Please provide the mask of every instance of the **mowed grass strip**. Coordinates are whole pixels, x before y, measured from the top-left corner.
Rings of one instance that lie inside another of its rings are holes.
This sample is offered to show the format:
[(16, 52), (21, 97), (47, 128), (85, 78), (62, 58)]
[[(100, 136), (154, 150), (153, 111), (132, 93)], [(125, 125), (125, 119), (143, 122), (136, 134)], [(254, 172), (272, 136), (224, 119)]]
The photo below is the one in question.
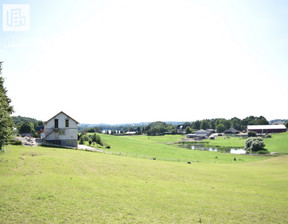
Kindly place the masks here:
[(35, 147), (9, 146), (5, 153), (0, 155), (0, 223), (200, 223), (285, 223), (288, 219), (287, 208), (288, 186), (288, 156), (282, 156), (256, 162), (232, 164), (198, 163), (191, 164), (134, 158), (75, 150)]
[(213, 152), (202, 151), (196, 150), (190, 150), (185, 148), (181, 148), (176, 145), (178, 144), (169, 144), (180, 140), (185, 136), (181, 135), (151, 136), (146, 136), (142, 135), (136, 136), (121, 136), (105, 135), (101, 135), (101, 139), (112, 147), (109, 149), (104, 149), (108, 152), (119, 155), (124, 156), (143, 158), (161, 160), (168, 161), (185, 162), (200, 163), (198, 162), (211, 163), (234, 163), (251, 162), (264, 159), (268, 157), (261, 155), (257, 156), (245, 155), (235, 155), (227, 153)]

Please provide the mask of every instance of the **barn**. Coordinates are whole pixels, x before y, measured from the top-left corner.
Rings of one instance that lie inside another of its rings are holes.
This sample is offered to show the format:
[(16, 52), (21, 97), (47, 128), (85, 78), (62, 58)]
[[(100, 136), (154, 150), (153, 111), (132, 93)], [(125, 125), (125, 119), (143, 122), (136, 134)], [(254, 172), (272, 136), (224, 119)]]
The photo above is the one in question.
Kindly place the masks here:
[(78, 122), (62, 111), (57, 114), (44, 123), (44, 133), (40, 135), (42, 136), (42, 140), (48, 143), (56, 144), (58, 145), (72, 147), (77, 147), (78, 145), (78, 126), (76, 126), (80, 123)]
[(286, 129), (285, 125), (248, 125), (247, 128), (247, 132), (252, 131), (253, 131), (257, 133), (277, 133), (286, 132), (287, 129)]

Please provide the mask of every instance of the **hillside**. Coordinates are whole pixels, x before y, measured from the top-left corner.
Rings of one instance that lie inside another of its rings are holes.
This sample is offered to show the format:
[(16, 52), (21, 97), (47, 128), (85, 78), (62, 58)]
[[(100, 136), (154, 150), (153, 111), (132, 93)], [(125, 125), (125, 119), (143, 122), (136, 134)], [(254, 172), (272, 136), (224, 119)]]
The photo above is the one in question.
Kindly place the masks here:
[(149, 160), (73, 150), (35, 147), (9, 146), (4, 154), (0, 154), (0, 223), (12, 224), (17, 223), (217, 223), (285, 223), (288, 219), (287, 209), (288, 191), (287, 187), (288, 181), (287, 171), (288, 167), (288, 156), (277, 157), (252, 163), (225, 164), (203, 163), (194, 163), (190, 164)]
[(12, 116), (13, 121), (16, 126), (18, 126), (22, 124), (22, 123), (29, 122), (34, 124), (38, 124), (38, 123), (42, 122), (42, 121), (32, 118), (28, 117), (18, 116)]

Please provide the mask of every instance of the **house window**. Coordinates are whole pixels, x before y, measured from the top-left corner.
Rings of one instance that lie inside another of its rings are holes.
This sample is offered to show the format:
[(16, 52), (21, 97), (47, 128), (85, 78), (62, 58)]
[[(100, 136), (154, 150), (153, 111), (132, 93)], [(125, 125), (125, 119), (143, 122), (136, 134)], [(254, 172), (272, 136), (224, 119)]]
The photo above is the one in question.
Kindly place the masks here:
[(69, 127), (69, 120), (67, 118), (65, 121), (65, 127)]
[(58, 119), (55, 119), (54, 122), (54, 128), (58, 128)]

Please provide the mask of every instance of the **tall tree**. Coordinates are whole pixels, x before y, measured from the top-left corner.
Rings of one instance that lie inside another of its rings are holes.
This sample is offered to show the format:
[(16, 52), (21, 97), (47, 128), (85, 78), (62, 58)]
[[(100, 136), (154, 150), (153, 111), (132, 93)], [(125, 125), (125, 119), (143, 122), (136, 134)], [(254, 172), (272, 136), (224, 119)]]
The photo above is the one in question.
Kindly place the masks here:
[(7, 96), (7, 91), (4, 87), (4, 79), (1, 75), (2, 75), (2, 62), (0, 62), (0, 146), (0, 150), (2, 150), (3, 146), (8, 144), (12, 136), (13, 132), (13, 121), (10, 115), (11, 115), (13, 111), (13, 108), (14, 107), (10, 106), (11, 101)]

